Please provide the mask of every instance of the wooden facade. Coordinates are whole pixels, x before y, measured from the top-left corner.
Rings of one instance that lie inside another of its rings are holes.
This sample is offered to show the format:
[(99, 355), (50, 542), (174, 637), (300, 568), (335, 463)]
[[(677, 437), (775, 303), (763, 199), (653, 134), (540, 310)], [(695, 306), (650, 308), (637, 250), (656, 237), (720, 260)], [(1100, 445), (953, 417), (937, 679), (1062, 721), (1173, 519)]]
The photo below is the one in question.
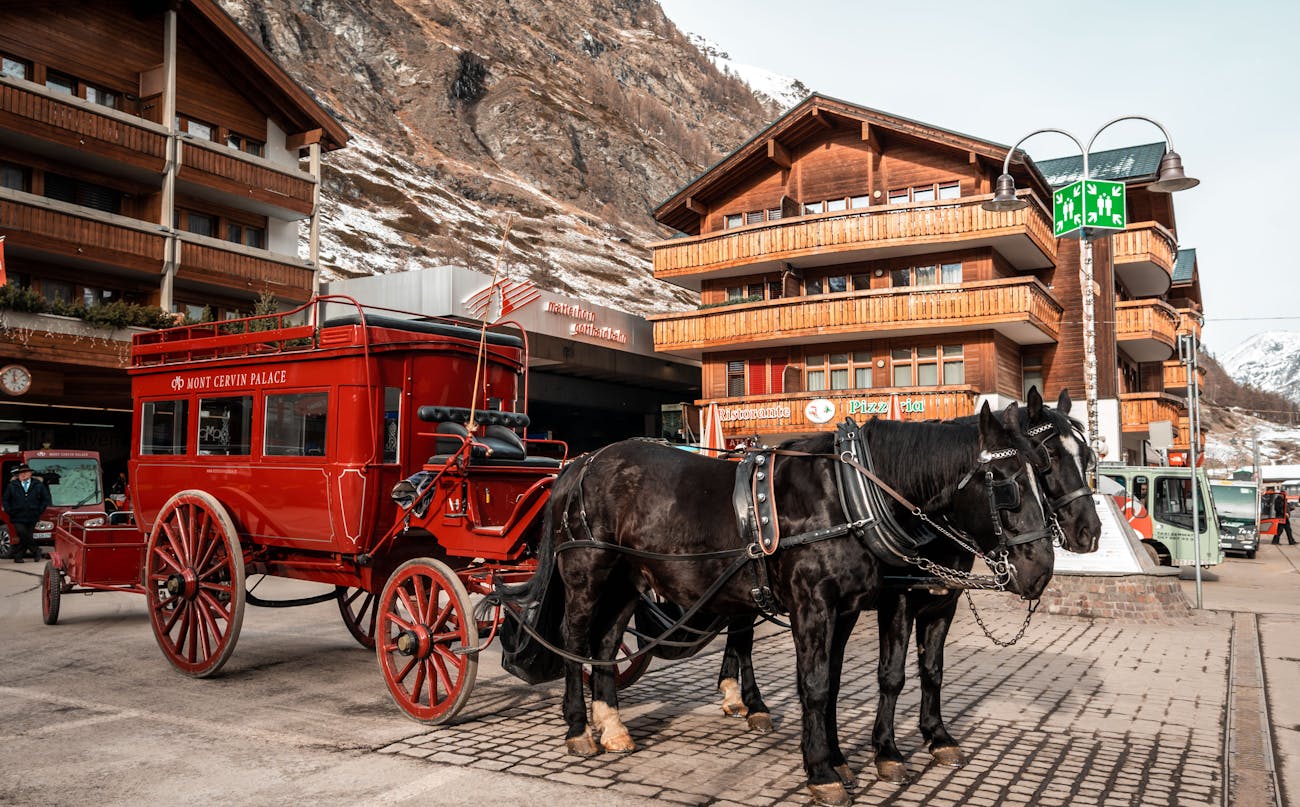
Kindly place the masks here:
[[(157, 306), (181, 316), (249, 314), (258, 296), (268, 292), (287, 305), (307, 299), (314, 291), (317, 267), (297, 254), (302, 222), (317, 228), (318, 155), (345, 145), (348, 134), (211, 0), (141, 3), (124, 0), (49, 0), (34, 5), (8, 4), (0, 14), (0, 226), (8, 284), (27, 287), (65, 311), (111, 303)], [(35, 416), (33, 406), (73, 407), (79, 421), (131, 407), (125, 371), (129, 331), (96, 329), (68, 317), (0, 311), (0, 364), (22, 363), (33, 375), (32, 389), (22, 395), (0, 394), (0, 442), (67, 444), (62, 434), (11, 425), (34, 419), (57, 423), (72, 417)]]
[[(848, 415), (861, 420), (885, 411), (884, 401), (906, 401), (905, 420), (972, 414), (982, 399), (998, 405), (1022, 398), (1032, 383), (1053, 400), (1063, 388), (1079, 403), (1085, 396), (1080, 241), (1052, 237), (1049, 180), (1029, 161), (1012, 160), (1011, 172), (1028, 206), (1012, 213), (984, 211), (1006, 154), (1004, 146), (833, 99), (812, 96), (662, 204), (655, 215), (676, 236), (652, 244), (654, 276), (700, 292), (700, 309), (653, 316), (656, 350), (702, 361), (701, 405), (719, 404), (728, 438), (777, 437), (825, 429)], [(1099, 398), (1114, 401), (1112, 459), (1133, 459), (1151, 420), (1179, 421), (1183, 399), (1165, 393), (1178, 376), (1166, 363), (1176, 354), (1178, 333), (1197, 327), (1200, 298), (1176, 282), (1177, 243), (1170, 199), (1146, 189), (1153, 176), (1129, 182), (1130, 227), (1092, 244)]]

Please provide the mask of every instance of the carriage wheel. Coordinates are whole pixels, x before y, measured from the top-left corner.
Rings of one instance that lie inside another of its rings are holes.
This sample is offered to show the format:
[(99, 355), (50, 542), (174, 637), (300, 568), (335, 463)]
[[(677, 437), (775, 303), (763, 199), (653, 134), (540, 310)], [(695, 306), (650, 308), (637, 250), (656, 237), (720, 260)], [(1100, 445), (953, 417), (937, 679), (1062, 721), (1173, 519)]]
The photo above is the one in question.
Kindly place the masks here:
[(44, 568), (42, 584), (42, 610), (43, 620), (46, 625), (55, 625), (58, 620), (62, 589), (62, 573), (55, 568), (52, 561), (47, 561)]
[(473, 687), (478, 665), (478, 653), (461, 651), (478, 646), (478, 629), (466, 589), (454, 572), (445, 564), (429, 558), (416, 558), (403, 563), (387, 580), (377, 606), (378, 616), (376, 653), (391, 697), (413, 719), (430, 725), (452, 720), (467, 700)]
[(190, 490), (177, 493), (162, 507), (148, 539), (144, 581), (154, 635), (166, 658), (181, 672), (200, 679), (214, 675), (230, 657), (241, 627), (245, 601), (245, 569), (241, 545), (227, 511), (213, 496), (201, 491)]
[(0, 559), (7, 559), (12, 556), (14, 548), (11, 541), (9, 532), (6, 526), (0, 525)]
[(358, 643), (368, 649), (374, 649), (377, 618), (376, 598), (375, 594), (364, 589), (342, 586), (336, 586), (337, 603), (345, 626)]

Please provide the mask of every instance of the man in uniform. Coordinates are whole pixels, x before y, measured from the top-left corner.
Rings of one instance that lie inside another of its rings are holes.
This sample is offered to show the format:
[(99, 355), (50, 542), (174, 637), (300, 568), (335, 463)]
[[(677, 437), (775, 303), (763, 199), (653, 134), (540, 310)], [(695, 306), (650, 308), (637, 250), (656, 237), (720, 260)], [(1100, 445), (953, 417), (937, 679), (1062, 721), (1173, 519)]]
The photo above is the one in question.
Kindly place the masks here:
[(1289, 521), (1289, 515), (1285, 493), (1278, 489), (1273, 500), (1274, 516), (1281, 519), (1273, 538), (1272, 544), (1279, 544), (1282, 532), (1285, 530), (1290, 545), (1297, 545)]
[(25, 464), (19, 464), (11, 472), (12, 480), (4, 489), (2, 505), (19, 539), (19, 545), (14, 553), (14, 563), (22, 563), (26, 553), (36, 560), (41, 560), (41, 554), (33, 536), (35, 526), (44, 512), (52, 503), (50, 492), (42, 480), (33, 478), (32, 469)]

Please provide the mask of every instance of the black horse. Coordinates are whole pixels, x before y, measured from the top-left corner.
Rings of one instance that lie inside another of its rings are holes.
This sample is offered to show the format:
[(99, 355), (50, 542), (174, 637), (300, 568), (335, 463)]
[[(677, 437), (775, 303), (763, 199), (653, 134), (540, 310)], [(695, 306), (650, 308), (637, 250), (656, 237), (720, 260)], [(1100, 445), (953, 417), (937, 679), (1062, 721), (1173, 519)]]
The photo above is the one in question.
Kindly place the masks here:
[[(785, 443), (769, 465), (776, 525), (784, 545), (764, 561), (757, 542), (741, 535), (731, 514), (737, 464), (692, 455), (665, 445), (637, 439), (613, 444), (569, 465), (554, 485), (545, 518), (536, 574), (528, 584), (498, 596), (517, 608), (538, 603), (555, 574), (565, 592), (561, 637), (566, 651), (564, 711), (569, 752), (580, 755), (635, 750), (619, 715), (612, 667), (595, 665), (591, 679), (593, 702), (589, 726), (579, 657), (612, 660), (641, 593), (651, 590), (674, 603), (693, 603), (697, 613), (731, 617), (755, 614), (756, 576), (762, 574), (776, 606), (789, 612), (796, 651), (798, 687), (802, 708), (802, 752), (810, 789), (819, 804), (847, 804), (850, 773), (838, 741), (836, 706), (845, 645), (860, 611), (877, 608), (882, 592), (883, 562), (870, 551), (858, 524), (846, 524), (836, 465), (846, 460), (833, 450), (834, 435), (826, 433)], [(976, 429), (951, 424), (872, 422), (863, 428), (878, 474), (900, 497), (920, 504), (918, 510), (892, 504), (894, 519), (920, 527), (913, 513), (942, 514), (952, 527), (970, 535), (997, 535), (1006, 551), (1009, 589), (1035, 599), (1051, 577), (1051, 539), (1030, 458), (1040, 452), (1023, 436), (1018, 409), (1011, 405), (1000, 420), (984, 406)]]
[[(894, 709), (905, 680), (906, 648), (915, 623), (922, 692), (920, 728), (933, 758), (941, 765), (960, 766), (966, 758), (945, 727), (940, 710), (944, 664), (943, 649), (961, 591), (957, 582), (952, 587), (925, 585), (910, 589), (887, 582), (876, 607), (880, 639), (879, 701), (873, 735), (878, 777), (891, 782), (905, 781), (908, 775), (894, 737)], [(1019, 415), (1024, 432), (1047, 453), (1047, 464), (1036, 466), (1057, 538), (1066, 550), (1081, 553), (1094, 552), (1102, 529), (1085, 476), (1094, 459), (1077, 423), (1068, 417), (1072, 405), (1067, 391), (1062, 391), (1056, 410), (1044, 405), (1036, 388), (1032, 388)], [(748, 717), (750, 727), (763, 734), (774, 728), (752, 672), (752, 632), (743, 617), (730, 623), (719, 679), (724, 714)], [(974, 555), (953, 541), (931, 542), (921, 554), (941, 567), (965, 573), (973, 567)], [(950, 421), (973, 430), (979, 428), (976, 417)]]

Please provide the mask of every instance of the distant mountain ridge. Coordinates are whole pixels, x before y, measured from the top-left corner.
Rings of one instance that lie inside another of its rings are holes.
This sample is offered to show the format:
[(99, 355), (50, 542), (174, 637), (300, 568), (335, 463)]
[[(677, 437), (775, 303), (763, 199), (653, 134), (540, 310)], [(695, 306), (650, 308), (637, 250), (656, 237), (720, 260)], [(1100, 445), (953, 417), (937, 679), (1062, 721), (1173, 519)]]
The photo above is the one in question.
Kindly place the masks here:
[(1263, 391), (1276, 393), (1300, 405), (1300, 332), (1280, 331), (1268, 331), (1254, 335), (1225, 355), (1220, 361), (1225, 371), (1237, 382)]

